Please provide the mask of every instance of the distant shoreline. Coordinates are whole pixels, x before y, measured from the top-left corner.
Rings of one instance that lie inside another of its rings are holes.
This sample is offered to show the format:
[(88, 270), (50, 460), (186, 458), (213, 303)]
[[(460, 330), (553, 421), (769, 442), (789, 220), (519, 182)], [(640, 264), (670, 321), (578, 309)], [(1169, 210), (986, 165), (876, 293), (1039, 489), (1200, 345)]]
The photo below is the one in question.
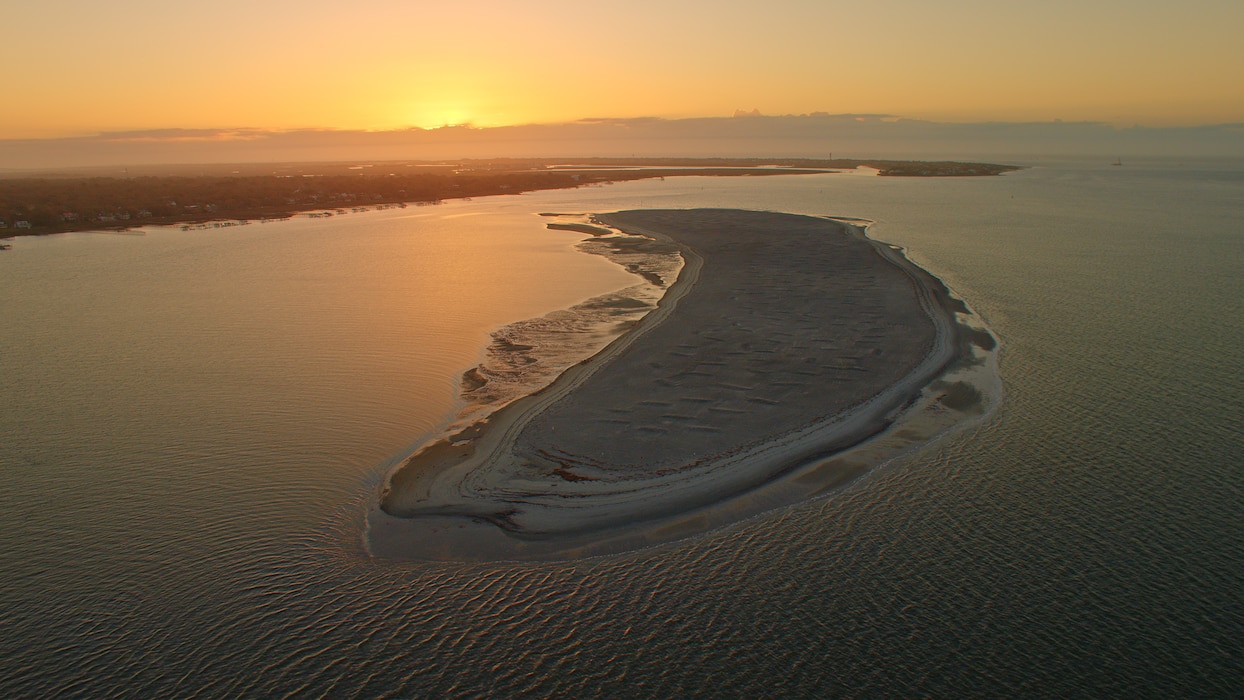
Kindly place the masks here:
[(882, 177), (960, 177), (993, 176), (1020, 169), (1016, 166), (976, 163), (835, 159), (580, 159), (555, 160), (507, 160), (423, 163), (397, 162), (272, 166), (271, 174), (254, 174), (261, 166), (247, 166), (246, 174), (184, 176), (180, 175), (137, 175), (133, 177), (105, 177), (57, 176), (0, 178), (0, 238), (85, 231), (122, 231), (144, 226), (211, 225), (217, 222), (242, 222), (286, 219), (299, 214), (410, 204), (436, 204), (446, 200), (588, 186), (622, 181), (687, 176), (740, 177), (827, 173), (862, 167), (875, 168)]
[(970, 382), (947, 379), (947, 373), (995, 344), (988, 332), (961, 324), (967, 309), (937, 280), (888, 246), (866, 239), (855, 225), (806, 216), (729, 210), (630, 211), (596, 217), (597, 222), (681, 248), (686, 265), (656, 310), (599, 354), (565, 372), (553, 384), (446, 438), (425, 446), (390, 475), (369, 520), (368, 549), (379, 556), (424, 559), (523, 559), (574, 558), (649, 546), (732, 522), (749, 514), (841, 486), (879, 463), (919, 445), (984, 411), (989, 402)]

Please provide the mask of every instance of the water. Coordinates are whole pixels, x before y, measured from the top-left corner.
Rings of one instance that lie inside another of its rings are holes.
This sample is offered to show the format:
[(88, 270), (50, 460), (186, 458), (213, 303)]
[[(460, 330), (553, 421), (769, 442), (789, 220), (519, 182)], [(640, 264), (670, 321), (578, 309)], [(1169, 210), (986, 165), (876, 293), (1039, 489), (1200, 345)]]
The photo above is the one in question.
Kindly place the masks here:
[[(83, 234), (19, 240), (0, 260), (0, 695), (13, 696), (542, 696), (1233, 695), (1244, 675), (1244, 433), (1244, 164), (1155, 162), (1115, 167), (1057, 162), (995, 179), (916, 180), (836, 176), (671, 179), (213, 231), (153, 231), (142, 237)], [(569, 563), (464, 565), (371, 560), (360, 548), (362, 514), (388, 464), (453, 417), (459, 372), (479, 362), (490, 331), (632, 282), (607, 261), (573, 251), (574, 235), (542, 231), (538, 211), (600, 211), (633, 207), (730, 206), (874, 218), (873, 236), (898, 244), (951, 285), (1000, 335), (1005, 404), (989, 423), (875, 472), (843, 492), (657, 549)]]

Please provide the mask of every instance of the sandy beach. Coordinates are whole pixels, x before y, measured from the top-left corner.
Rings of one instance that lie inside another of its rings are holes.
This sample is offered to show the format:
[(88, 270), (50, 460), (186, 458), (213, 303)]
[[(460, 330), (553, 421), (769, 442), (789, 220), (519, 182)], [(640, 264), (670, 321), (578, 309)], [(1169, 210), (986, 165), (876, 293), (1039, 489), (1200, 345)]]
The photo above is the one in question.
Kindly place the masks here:
[[(590, 227), (554, 224), (598, 237), (592, 243), (633, 257), (616, 261), (665, 292), (655, 307), (593, 357), (564, 371), (549, 386), (422, 448), (391, 474), (369, 519), (369, 548), (376, 555), (432, 559), (542, 559), (600, 554), (668, 541), (835, 488), (897, 454), (926, 442), (984, 409), (980, 391), (951, 373), (973, 364), (974, 353), (994, 347), (988, 332), (964, 325), (967, 310), (941, 283), (890, 246), (869, 239), (855, 222), (768, 212), (708, 209), (631, 211), (595, 216)], [(638, 254), (668, 255), (674, 250), (682, 257), (681, 271), (656, 273), (633, 261)], [(479, 391), (480, 374), (466, 377), (464, 389)], [(615, 238), (601, 236), (612, 229), (625, 233)]]

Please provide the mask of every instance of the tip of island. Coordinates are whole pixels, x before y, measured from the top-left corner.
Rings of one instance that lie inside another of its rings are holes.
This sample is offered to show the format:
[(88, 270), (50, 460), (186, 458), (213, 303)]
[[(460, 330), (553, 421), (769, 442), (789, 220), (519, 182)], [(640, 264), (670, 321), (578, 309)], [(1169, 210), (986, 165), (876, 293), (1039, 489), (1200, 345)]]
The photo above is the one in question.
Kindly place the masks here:
[[(940, 280), (907, 259), (901, 249), (867, 237), (862, 220), (725, 209), (623, 211), (550, 223), (550, 227), (588, 234), (588, 252), (604, 255), (644, 280), (631, 289), (584, 303), (569, 311), (615, 331), (598, 338), (590, 358), (559, 368), (547, 382), (520, 396), (501, 392), (469, 419), (423, 445), (389, 474), (368, 517), (367, 546), (378, 557), (457, 561), (566, 559), (617, 553), (681, 539), (838, 489), (879, 465), (986, 415), (997, 402), (996, 341), (976, 316)], [(539, 364), (530, 357), (537, 344), (500, 332), (489, 355), (501, 365)], [(464, 398), (483, 395), (506, 374), (481, 365), (463, 375)]]

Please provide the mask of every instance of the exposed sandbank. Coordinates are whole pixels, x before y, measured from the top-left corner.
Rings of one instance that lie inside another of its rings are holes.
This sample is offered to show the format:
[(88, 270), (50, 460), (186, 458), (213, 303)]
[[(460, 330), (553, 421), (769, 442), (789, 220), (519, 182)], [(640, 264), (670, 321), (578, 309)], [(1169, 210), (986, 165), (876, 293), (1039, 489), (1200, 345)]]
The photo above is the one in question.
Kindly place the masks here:
[[(981, 412), (986, 400), (970, 381), (946, 373), (964, 370), (992, 339), (984, 329), (963, 326), (964, 306), (935, 278), (906, 260), (896, 248), (867, 239), (858, 226), (822, 218), (735, 210), (652, 210), (600, 215), (595, 221), (634, 234), (615, 247), (679, 252), (686, 263), (656, 308), (592, 358), (563, 372), (552, 384), (420, 450), (392, 474), (369, 521), (369, 548), (377, 555), (435, 559), (565, 558), (616, 551), (674, 539), (827, 490)], [(903, 430), (886, 430), (901, 419)]]

